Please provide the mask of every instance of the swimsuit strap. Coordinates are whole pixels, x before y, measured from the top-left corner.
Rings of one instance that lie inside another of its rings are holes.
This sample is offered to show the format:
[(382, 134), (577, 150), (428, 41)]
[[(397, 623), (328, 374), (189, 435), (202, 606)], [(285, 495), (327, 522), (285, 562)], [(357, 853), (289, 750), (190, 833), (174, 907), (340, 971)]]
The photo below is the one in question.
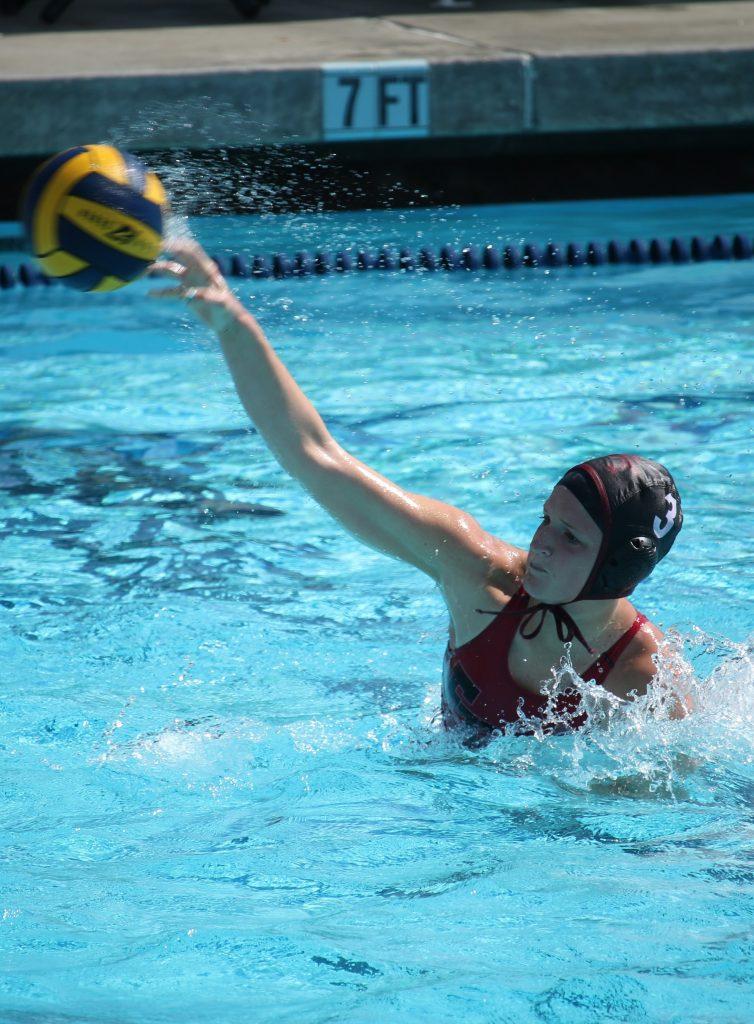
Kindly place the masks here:
[[(548, 613), (552, 615), (555, 622), (557, 634), (562, 643), (570, 643), (575, 637), (590, 654), (597, 653), (588, 643), (574, 620), (562, 605), (541, 603), (527, 610), (522, 619), (519, 632), (523, 639), (531, 639), (537, 636), (541, 631)], [(526, 632), (526, 628), (534, 619), (539, 614), (539, 622), (535, 627)]]
[[(522, 617), (519, 628), (519, 632), (522, 638), (527, 640), (535, 638), (541, 631), (548, 613), (552, 614), (559, 639), (564, 643), (570, 643), (575, 637), (590, 654), (597, 653), (588, 643), (574, 620), (562, 605), (541, 603), (529, 607), (526, 593), (521, 586), (507, 606), (497, 611), (475, 610), (483, 614), (499, 615), (503, 614), (518, 615)], [(527, 628), (538, 615), (540, 621), (527, 632)], [(525, 596), (526, 602), (521, 607), (521, 601)]]
[(517, 614), (522, 615), (527, 612), (528, 596), (521, 586), (510, 599), (507, 605), (500, 609), (493, 610), (489, 610), (478, 608), (474, 609), (477, 613), (490, 615), (495, 617), (504, 614)]
[(601, 655), (590, 668), (595, 669), (601, 668), (605, 675), (615, 666), (616, 662), (643, 624), (647, 622), (647, 617), (638, 611), (635, 618), (631, 625), (606, 652)]

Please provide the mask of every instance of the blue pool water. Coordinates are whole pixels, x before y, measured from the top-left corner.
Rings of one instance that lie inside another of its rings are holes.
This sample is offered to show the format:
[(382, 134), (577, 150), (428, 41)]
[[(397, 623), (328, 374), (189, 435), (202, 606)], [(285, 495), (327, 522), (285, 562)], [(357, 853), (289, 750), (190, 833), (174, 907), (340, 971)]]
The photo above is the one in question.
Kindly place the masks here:
[[(466, 508), (491, 530), (525, 547), (547, 491), (568, 464), (605, 451), (637, 451), (668, 463), (684, 498), (686, 525), (671, 555), (636, 595), (638, 606), (670, 633), (669, 663), (684, 649), (699, 710), (684, 722), (667, 722), (644, 701), (571, 737), (500, 737), (473, 751), (438, 726), (439, 680), (448, 620), (439, 594), (421, 573), (364, 548), (339, 529), (279, 468), (250, 428), (213, 338), (180, 307), (147, 298), (145, 282), (110, 296), (82, 296), (57, 288), (0, 294), (0, 554), (0, 1019), (4, 1022), (440, 1022), (749, 1024), (754, 996), (754, 682), (750, 604), (754, 595), (752, 543), (753, 262), (444, 275), (362, 275), (235, 284), (341, 444), (402, 485)], [(754, 196), (276, 218), (206, 217), (191, 227), (210, 250), (258, 252), (350, 244), (602, 240), (754, 230)], [(253, 503), (281, 514), (228, 513), (222, 501)]]

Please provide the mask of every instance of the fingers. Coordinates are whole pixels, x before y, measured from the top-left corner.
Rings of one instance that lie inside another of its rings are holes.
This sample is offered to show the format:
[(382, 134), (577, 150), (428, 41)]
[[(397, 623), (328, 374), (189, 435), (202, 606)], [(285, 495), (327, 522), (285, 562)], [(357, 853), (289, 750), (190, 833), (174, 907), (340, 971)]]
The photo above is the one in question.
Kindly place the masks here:
[(204, 252), (199, 243), (192, 237), (177, 237), (169, 237), (164, 239), (164, 251), (178, 255), (180, 253), (191, 253), (195, 256)]
[(184, 264), (189, 276), (195, 280), (202, 280), (211, 281), (218, 284), (224, 279), (215, 260), (210, 257), (196, 240), (191, 238), (184, 239), (167, 239), (163, 245), (163, 251), (176, 258), (174, 265)]
[(148, 266), (147, 273), (150, 276), (157, 276), (160, 274), (166, 274), (180, 279), (186, 274), (186, 268), (182, 266), (178, 263), (173, 261), (156, 261)]
[(175, 257), (189, 269), (197, 270), (207, 273), (210, 269), (214, 269), (213, 263), (198, 243), (191, 239), (167, 239), (164, 244), (164, 251)]
[(207, 300), (209, 289), (182, 286), (173, 288), (151, 290), (147, 293), (148, 297), (161, 298), (175, 298), (184, 299), (190, 302), (196, 299), (203, 300)]
[(161, 298), (169, 298), (173, 297), (178, 298), (182, 297), (184, 289), (179, 287), (180, 288), (160, 289), (154, 289), (147, 292), (148, 297)]

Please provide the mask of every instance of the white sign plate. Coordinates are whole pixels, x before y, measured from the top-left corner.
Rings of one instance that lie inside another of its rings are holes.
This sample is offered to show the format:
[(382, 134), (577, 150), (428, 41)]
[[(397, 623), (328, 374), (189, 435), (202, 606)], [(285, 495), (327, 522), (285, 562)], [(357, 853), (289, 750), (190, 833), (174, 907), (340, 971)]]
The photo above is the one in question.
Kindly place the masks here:
[(429, 64), (425, 61), (386, 61), (384, 62), (351, 64), (331, 63), (322, 65), (323, 115), (323, 132), (325, 140), (364, 140), (368, 139), (421, 137), (429, 135)]

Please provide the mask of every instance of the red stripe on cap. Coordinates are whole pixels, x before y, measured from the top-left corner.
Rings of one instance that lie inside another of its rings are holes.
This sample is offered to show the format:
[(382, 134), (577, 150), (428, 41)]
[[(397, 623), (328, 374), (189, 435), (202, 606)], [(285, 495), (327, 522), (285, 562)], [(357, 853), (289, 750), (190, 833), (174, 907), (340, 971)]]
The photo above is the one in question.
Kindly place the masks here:
[(580, 600), (590, 589), (602, 564), (609, 542), (612, 525), (612, 517), (609, 499), (603, 481), (593, 466), (583, 463), (574, 468), (584, 472), (593, 482), (601, 500), (604, 519), (600, 548), (591, 572), (583, 588), (575, 600)]

